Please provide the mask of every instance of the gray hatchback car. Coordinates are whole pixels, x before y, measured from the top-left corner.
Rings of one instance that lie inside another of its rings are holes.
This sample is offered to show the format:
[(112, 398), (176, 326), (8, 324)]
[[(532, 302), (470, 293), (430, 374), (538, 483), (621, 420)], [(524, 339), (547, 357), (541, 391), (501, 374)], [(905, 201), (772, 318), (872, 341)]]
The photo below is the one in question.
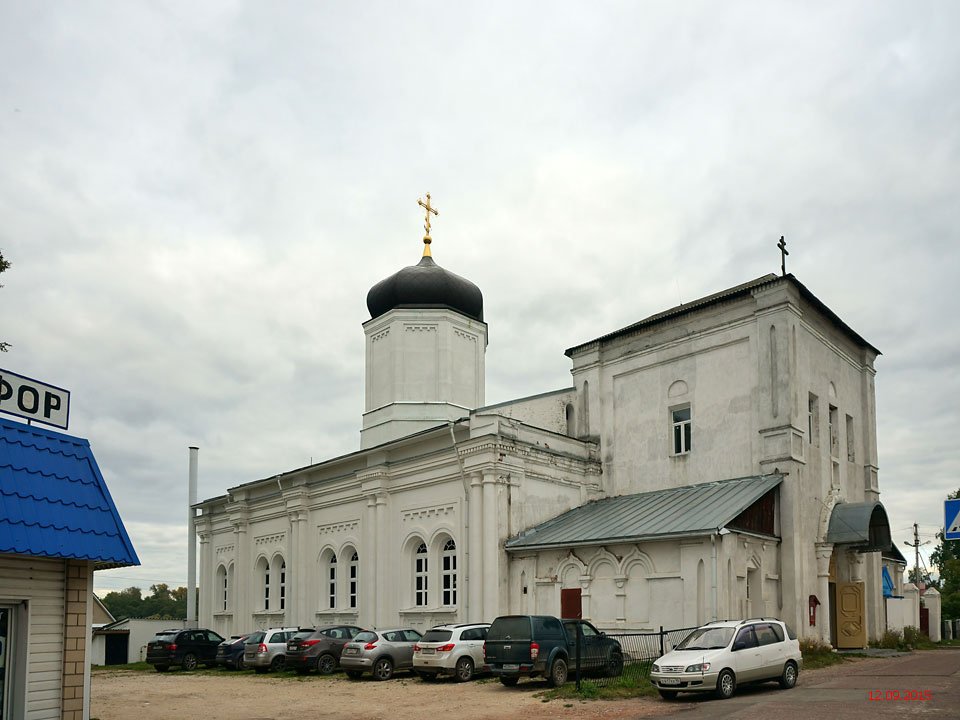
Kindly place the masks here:
[(271, 670), (276, 671), (283, 670), (285, 665), (286, 642), (300, 630), (296, 627), (287, 627), (285, 628), (272, 628), (251, 634), (244, 642), (244, 650), (243, 659), (246, 666), (253, 669), (258, 673), (265, 673)]
[(413, 659), (414, 647), (422, 637), (419, 632), (411, 628), (394, 628), (383, 630), (366, 630), (360, 633), (344, 646), (339, 663), (346, 671), (347, 676), (354, 679), (361, 677), (363, 673), (369, 671), (376, 680), (389, 680), (395, 671), (400, 670), (413, 669)]

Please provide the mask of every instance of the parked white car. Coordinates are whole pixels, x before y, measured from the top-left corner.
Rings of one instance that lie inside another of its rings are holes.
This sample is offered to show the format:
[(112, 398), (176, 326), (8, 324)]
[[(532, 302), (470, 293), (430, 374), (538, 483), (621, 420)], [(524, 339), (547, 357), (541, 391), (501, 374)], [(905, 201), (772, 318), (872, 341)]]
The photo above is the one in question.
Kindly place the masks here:
[(472, 624), (449, 624), (437, 626), (426, 632), (421, 640), (414, 646), (413, 665), (416, 672), (425, 680), (431, 680), (442, 674), (451, 674), (460, 682), (470, 681), (477, 669), (484, 666), (483, 647), (489, 625), (488, 623), (474, 623)]
[(795, 686), (802, 664), (802, 657), (797, 636), (785, 623), (776, 619), (762, 618), (739, 621), (722, 621), (710, 623), (695, 630), (672, 651), (659, 658), (652, 666), (650, 679), (664, 699), (674, 699), (679, 692), (712, 692), (722, 699), (732, 697), (738, 684), (776, 680), (784, 690)]

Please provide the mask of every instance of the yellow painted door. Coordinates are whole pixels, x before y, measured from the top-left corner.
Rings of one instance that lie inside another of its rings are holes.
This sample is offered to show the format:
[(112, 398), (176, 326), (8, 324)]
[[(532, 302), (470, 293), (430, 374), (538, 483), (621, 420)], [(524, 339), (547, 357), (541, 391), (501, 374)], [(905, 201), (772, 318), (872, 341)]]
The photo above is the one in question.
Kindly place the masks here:
[(836, 610), (837, 624), (837, 638), (838, 648), (842, 649), (866, 647), (865, 612), (865, 583), (836, 583), (836, 590), (837, 606)]

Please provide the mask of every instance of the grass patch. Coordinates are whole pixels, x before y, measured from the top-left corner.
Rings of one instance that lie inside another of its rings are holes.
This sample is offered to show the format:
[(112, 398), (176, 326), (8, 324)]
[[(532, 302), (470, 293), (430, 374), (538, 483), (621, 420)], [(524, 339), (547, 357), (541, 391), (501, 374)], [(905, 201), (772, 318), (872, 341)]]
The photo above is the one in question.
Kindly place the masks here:
[(575, 679), (558, 688), (553, 688), (534, 694), (544, 702), (549, 702), (553, 700), (615, 700), (639, 697), (657, 697), (658, 693), (647, 677), (631, 674), (624, 674), (617, 678), (598, 681), (586, 679), (581, 680), (581, 690), (577, 691)]
[(806, 670), (816, 669), (844, 663), (850, 661), (850, 657), (845, 654), (836, 653), (831, 646), (822, 644), (816, 641), (807, 641), (805, 640), (800, 643), (803, 660), (803, 669)]
[(937, 644), (930, 641), (929, 637), (918, 628), (909, 625), (901, 630), (887, 630), (879, 640), (870, 643), (871, 647), (891, 649), (902, 651), (909, 651), (917, 649), (923, 650), (936, 648)]
[(138, 663), (133, 663), (117, 665), (92, 665), (91, 670), (95, 672), (98, 671), (129, 671), (134, 672), (153, 671), (153, 665), (145, 662), (136, 662)]

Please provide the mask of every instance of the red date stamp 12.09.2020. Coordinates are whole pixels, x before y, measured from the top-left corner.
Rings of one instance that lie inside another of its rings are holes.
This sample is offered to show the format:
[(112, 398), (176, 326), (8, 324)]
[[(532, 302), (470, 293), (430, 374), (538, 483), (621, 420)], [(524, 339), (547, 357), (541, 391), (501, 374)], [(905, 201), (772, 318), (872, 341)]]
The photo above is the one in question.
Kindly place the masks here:
[(928, 690), (905, 690), (901, 691), (895, 690), (874, 690), (868, 691), (868, 700), (918, 701), (925, 701), (932, 699), (932, 692)]

